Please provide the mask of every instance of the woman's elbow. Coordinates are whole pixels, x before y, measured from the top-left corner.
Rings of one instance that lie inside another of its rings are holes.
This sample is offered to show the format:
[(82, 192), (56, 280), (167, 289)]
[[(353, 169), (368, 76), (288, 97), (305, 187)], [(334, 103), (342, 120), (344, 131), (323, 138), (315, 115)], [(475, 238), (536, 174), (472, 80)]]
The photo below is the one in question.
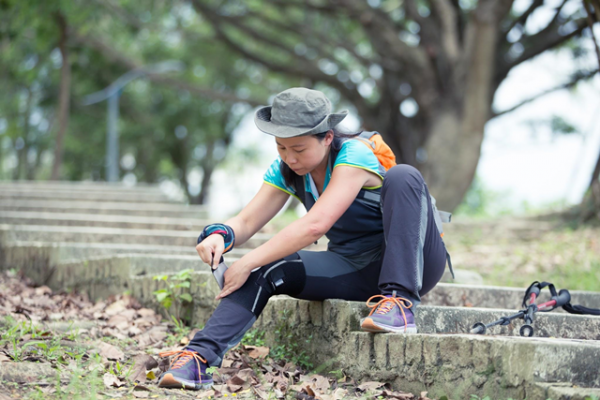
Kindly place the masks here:
[(308, 234), (309, 234), (311, 238), (317, 239), (323, 236), (327, 233), (330, 228), (331, 227), (327, 226), (321, 222), (312, 222), (308, 227)]

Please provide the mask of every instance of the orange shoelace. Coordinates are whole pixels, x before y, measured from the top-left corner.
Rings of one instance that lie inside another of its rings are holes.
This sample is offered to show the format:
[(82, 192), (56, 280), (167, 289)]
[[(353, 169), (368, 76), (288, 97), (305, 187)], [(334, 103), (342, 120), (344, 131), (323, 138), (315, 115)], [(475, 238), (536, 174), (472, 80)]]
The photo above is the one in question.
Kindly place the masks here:
[[(407, 320), (404, 308), (409, 309), (413, 306), (413, 303), (409, 300), (405, 298), (393, 296), (394, 297), (387, 297), (383, 295), (375, 295), (368, 299), (366, 303), (369, 308), (371, 308), (370, 317), (374, 312), (377, 314), (384, 315), (393, 309), (395, 305), (398, 305), (403, 317), (404, 321), (404, 330), (406, 331)], [(380, 301), (372, 305), (371, 301), (376, 298), (383, 298)]]
[(176, 369), (180, 368), (188, 362), (193, 359), (194, 359), (197, 365), (199, 376), (201, 373), (200, 362), (207, 364), (207, 361), (203, 358), (197, 353), (193, 351), (185, 350), (177, 350), (173, 351), (163, 352), (159, 353), (159, 357), (168, 357), (173, 355), (175, 356), (171, 361), (169, 369)]

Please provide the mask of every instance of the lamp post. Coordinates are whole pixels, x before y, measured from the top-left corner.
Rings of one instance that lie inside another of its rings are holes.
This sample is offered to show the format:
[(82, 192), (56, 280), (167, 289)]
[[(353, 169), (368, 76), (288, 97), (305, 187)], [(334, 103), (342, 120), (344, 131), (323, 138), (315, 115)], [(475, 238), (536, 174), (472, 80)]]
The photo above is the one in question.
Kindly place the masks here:
[(173, 60), (169, 60), (131, 70), (124, 74), (103, 90), (96, 92), (85, 97), (82, 103), (84, 105), (91, 105), (106, 100), (108, 105), (107, 116), (107, 132), (106, 155), (105, 168), (106, 166), (106, 178), (108, 182), (117, 182), (119, 179), (119, 145), (118, 128), (117, 124), (119, 115), (119, 97), (122, 93), (122, 89), (130, 82), (140, 77), (151, 74), (159, 74), (174, 71), (181, 71), (184, 67), (180, 61)]

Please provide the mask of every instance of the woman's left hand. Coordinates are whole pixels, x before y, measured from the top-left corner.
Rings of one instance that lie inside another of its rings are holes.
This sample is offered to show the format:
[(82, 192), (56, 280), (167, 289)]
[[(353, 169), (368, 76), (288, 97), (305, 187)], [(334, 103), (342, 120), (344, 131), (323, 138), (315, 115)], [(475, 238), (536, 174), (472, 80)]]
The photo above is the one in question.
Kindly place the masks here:
[(231, 265), (224, 274), (224, 284), (222, 289), (220, 293), (216, 296), (215, 301), (225, 297), (242, 287), (247, 280), (252, 270), (252, 269), (248, 264), (244, 262), (242, 258)]

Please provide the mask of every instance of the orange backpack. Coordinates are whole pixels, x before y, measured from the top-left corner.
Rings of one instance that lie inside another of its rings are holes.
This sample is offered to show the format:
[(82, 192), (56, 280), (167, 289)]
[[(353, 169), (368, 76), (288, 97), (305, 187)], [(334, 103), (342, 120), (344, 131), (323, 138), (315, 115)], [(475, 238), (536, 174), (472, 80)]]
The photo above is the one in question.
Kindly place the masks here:
[(396, 165), (396, 158), (393, 152), (389, 146), (385, 143), (382, 137), (378, 132), (374, 131), (373, 132), (363, 131), (360, 135), (356, 137), (356, 138), (366, 145), (373, 151), (383, 168), (387, 171), (392, 167)]

